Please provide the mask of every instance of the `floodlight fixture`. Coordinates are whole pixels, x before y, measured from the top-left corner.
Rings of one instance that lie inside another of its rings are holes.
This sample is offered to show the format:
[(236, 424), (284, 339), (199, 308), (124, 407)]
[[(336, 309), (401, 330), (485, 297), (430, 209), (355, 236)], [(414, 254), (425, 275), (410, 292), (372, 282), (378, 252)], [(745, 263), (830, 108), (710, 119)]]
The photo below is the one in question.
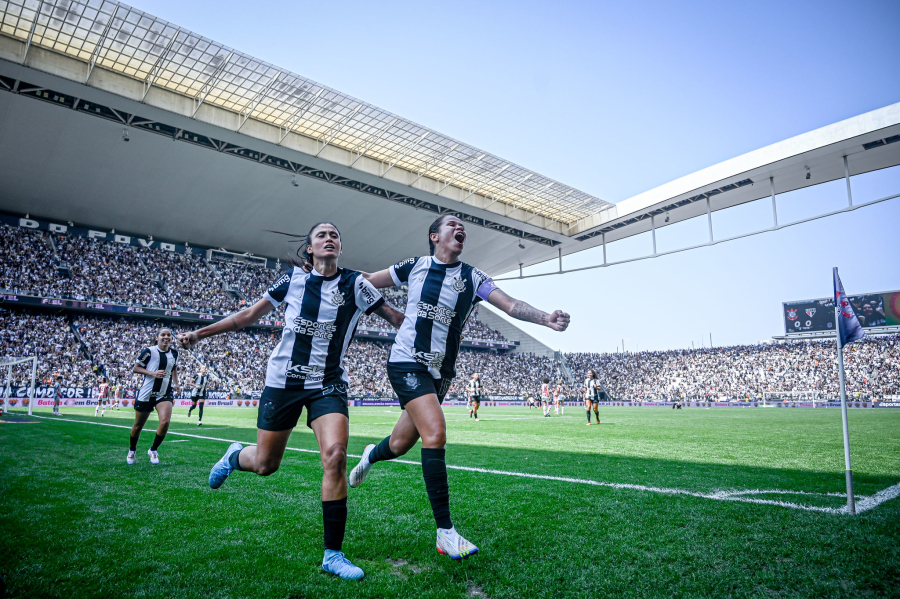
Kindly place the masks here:
[(291, 183), (293, 186), (297, 187), (299, 186), (299, 182), (297, 176), (292, 174)]
[(127, 128), (123, 130), (123, 133), (122, 138), (124, 142), (128, 142), (130, 139), (130, 137)]
[(810, 169), (807, 165), (806, 170), (806, 177), (805, 177), (808, 181), (811, 177), (811, 174)]

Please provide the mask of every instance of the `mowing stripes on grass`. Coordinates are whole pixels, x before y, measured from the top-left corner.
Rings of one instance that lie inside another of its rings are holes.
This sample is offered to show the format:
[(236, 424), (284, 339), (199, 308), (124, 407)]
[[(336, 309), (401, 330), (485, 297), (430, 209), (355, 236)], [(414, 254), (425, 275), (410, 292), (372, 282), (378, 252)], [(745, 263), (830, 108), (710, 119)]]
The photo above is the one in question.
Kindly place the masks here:
[[(813, 493), (801, 491), (765, 490), (758, 489), (721, 491), (706, 493), (683, 489), (662, 487), (625, 483), (614, 483), (575, 478), (517, 472), (447, 464), (447, 469), (479, 473), (595, 486), (623, 490), (629, 490), (669, 495), (689, 496), (711, 500), (771, 505), (793, 509), (832, 514), (848, 514), (847, 506), (836, 508), (817, 506), (753, 497), (763, 495), (787, 495), (843, 497), (841, 493)], [(900, 497), (900, 483), (879, 491), (873, 496), (857, 496), (856, 510), (858, 514), (874, 509), (886, 501)], [(69, 422), (127, 429), (131, 426), (44, 416), (33, 417), (60, 422)], [(235, 440), (171, 431), (167, 434), (228, 443), (239, 442)], [(287, 447), (291, 451), (319, 454), (317, 450)], [(398, 463), (421, 466), (421, 462), (397, 459), (392, 461)], [(348, 457), (358, 458), (362, 456), (349, 454)]]

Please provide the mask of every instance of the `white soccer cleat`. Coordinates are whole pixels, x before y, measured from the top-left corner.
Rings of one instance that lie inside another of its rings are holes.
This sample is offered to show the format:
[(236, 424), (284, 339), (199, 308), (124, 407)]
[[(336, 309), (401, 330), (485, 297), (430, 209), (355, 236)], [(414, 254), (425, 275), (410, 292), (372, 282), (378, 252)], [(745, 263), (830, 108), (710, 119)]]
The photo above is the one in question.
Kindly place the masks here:
[(126, 458), (126, 464), (131, 465), (135, 464), (136, 458), (136, 452), (133, 450), (129, 450), (129, 451)]
[(158, 454), (158, 452), (154, 450), (150, 449), (148, 449), (148, 454), (150, 458), (150, 463), (154, 465), (158, 465), (160, 462)]
[(198, 421), (198, 426), (202, 426), (202, 421)]
[(365, 447), (361, 460), (353, 469), (348, 476), (348, 483), (351, 488), (356, 488), (361, 485), (370, 470), (372, 465), (369, 461), (369, 456), (376, 446), (375, 444), (370, 444)]
[(458, 561), (465, 559), (474, 554), (478, 553), (478, 548), (458, 534), (454, 527), (450, 529), (438, 529), (436, 546), (438, 553), (449, 556), (453, 560)]

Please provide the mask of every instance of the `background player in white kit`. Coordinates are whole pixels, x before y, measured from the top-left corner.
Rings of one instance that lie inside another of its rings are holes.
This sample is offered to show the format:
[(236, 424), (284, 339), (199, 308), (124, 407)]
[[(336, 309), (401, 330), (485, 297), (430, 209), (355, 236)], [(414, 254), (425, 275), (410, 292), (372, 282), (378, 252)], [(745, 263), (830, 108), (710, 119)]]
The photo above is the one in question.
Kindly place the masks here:
[(562, 380), (558, 380), (553, 390), (553, 397), (555, 408), (555, 414), (560, 415), (561, 409), (564, 416), (564, 406), (563, 402), (564, 398)]
[(395, 338), (387, 365), (388, 376), (403, 411), (391, 434), (377, 445), (367, 446), (359, 463), (350, 474), (350, 486), (359, 487), (374, 463), (404, 455), (422, 438), (421, 461), (423, 478), (437, 528), (436, 549), (456, 561), (477, 553), (478, 548), (458, 534), (450, 518), (448, 477), (445, 460), (446, 424), (441, 405), (456, 373), (456, 363), (464, 325), (479, 301), (487, 301), (514, 318), (543, 325), (562, 332), (569, 325), (569, 315), (558, 310), (549, 315), (507, 295), (483, 272), (459, 260), (466, 240), (465, 224), (454, 215), (446, 214), (434, 221), (428, 231), (430, 256), (407, 259), (368, 277), (375, 287), (382, 288), (408, 283), (409, 287), (404, 321)]
[(135, 422), (132, 428), (130, 438), (130, 447), (126, 460), (127, 464), (135, 464), (136, 448), (141, 432), (151, 413), (156, 410), (159, 420), (155, 438), (148, 452), (151, 464), (159, 465), (158, 448), (165, 438), (169, 425), (174, 402), (173, 393), (178, 387), (177, 364), (179, 351), (171, 347), (173, 339), (172, 331), (168, 328), (160, 328), (157, 335), (157, 345), (143, 349), (133, 369), (134, 374), (143, 375), (143, 382), (137, 393), (134, 405), (135, 409)]
[(544, 417), (550, 417), (550, 377), (543, 377), (540, 391), (541, 403)]
[(95, 409), (95, 418), (99, 410), (102, 408), (100, 415), (104, 417), (106, 408), (109, 403), (109, 397), (110, 387), (105, 377), (101, 377), (101, 381), (98, 387), (98, 403)]

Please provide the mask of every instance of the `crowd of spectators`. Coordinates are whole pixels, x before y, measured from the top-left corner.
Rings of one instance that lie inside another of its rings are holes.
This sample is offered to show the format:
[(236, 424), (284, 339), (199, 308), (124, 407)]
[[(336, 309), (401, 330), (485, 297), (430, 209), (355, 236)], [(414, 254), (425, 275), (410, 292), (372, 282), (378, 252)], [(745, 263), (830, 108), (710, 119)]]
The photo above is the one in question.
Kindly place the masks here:
[[(551, 358), (522, 353), (501, 354), (490, 351), (461, 350), (457, 364), (457, 374), (450, 396), (462, 396), (472, 373), (480, 372), (486, 394), (511, 396), (538, 395), (542, 378), (563, 382), (563, 394), (573, 401), (581, 398), (581, 385), (588, 369), (594, 369), (614, 399), (622, 401), (675, 400), (744, 400), (773, 399), (800, 393), (823, 400), (839, 396), (834, 341), (764, 344), (692, 350), (603, 354), (576, 353), (564, 355), (573, 379), (570, 383), (562, 373), (566, 369)], [(57, 374), (63, 376), (65, 386), (96, 387), (101, 373), (124, 387), (134, 387), (139, 379), (130, 372), (141, 349), (155, 343), (159, 323), (132, 317), (69, 315), (84, 344), (82, 349), (65, 316), (38, 314), (17, 310), (0, 313), (0, 350), (3, 356), (38, 356), (37, 379), (47, 385)], [(192, 352), (220, 378), (212, 388), (240, 394), (262, 390), (268, 357), (281, 337), (277, 330), (257, 328), (222, 335), (202, 341)], [(874, 398), (900, 394), (900, 335), (867, 338), (844, 348), (847, 390), (853, 397)], [(350, 345), (345, 360), (353, 396), (393, 396), (385, 370), (391, 343), (358, 339)], [(179, 363), (182, 382), (194, 376), (200, 364), (185, 353)], [(14, 384), (25, 384), (30, 376), (30, 364), (14, 370)]]
[[(138, 247), (120, 243), (9, 226), (0, 224), (0, 262), (3, 266), (0, 287), (13, 293), (215, 314), (225, 314), (240, 310), (257, 301), (277, 277), (277, 272), (264, 266), (245, 263), (209, 262), (202, 253), (183, 254), (146, 247)], [(465, 338), (493, 341), (505, 341), (502, 335), (486, 326), (473, 313), (463, 332)], [(408, 295), (404, 288), (382, 290), (388, 302), (402, 311)], [(392, 330), (391, 325), (375, 315), (364, 315), (358, 325), (363, 328)], [(283, 316), (283, 307), (269, 316), (276, 319)]]
[[(570, 369), (583, 379), (588, 369), (594, 369), (615, 398), (626, 401), (691, 399), (704, 401), (717, 399), (756, 400), (802, 393), (820, 398), (836, 398), (839, 394), (836, 348), (833, 340), (823, 341), (801, 341), (686, 350), (604, 354), (565, 354)], [(878, 397), (900, 393), (900, 335), (869, 337), (844, 349), (846, 386), (848, 393), (861, 397)]]

